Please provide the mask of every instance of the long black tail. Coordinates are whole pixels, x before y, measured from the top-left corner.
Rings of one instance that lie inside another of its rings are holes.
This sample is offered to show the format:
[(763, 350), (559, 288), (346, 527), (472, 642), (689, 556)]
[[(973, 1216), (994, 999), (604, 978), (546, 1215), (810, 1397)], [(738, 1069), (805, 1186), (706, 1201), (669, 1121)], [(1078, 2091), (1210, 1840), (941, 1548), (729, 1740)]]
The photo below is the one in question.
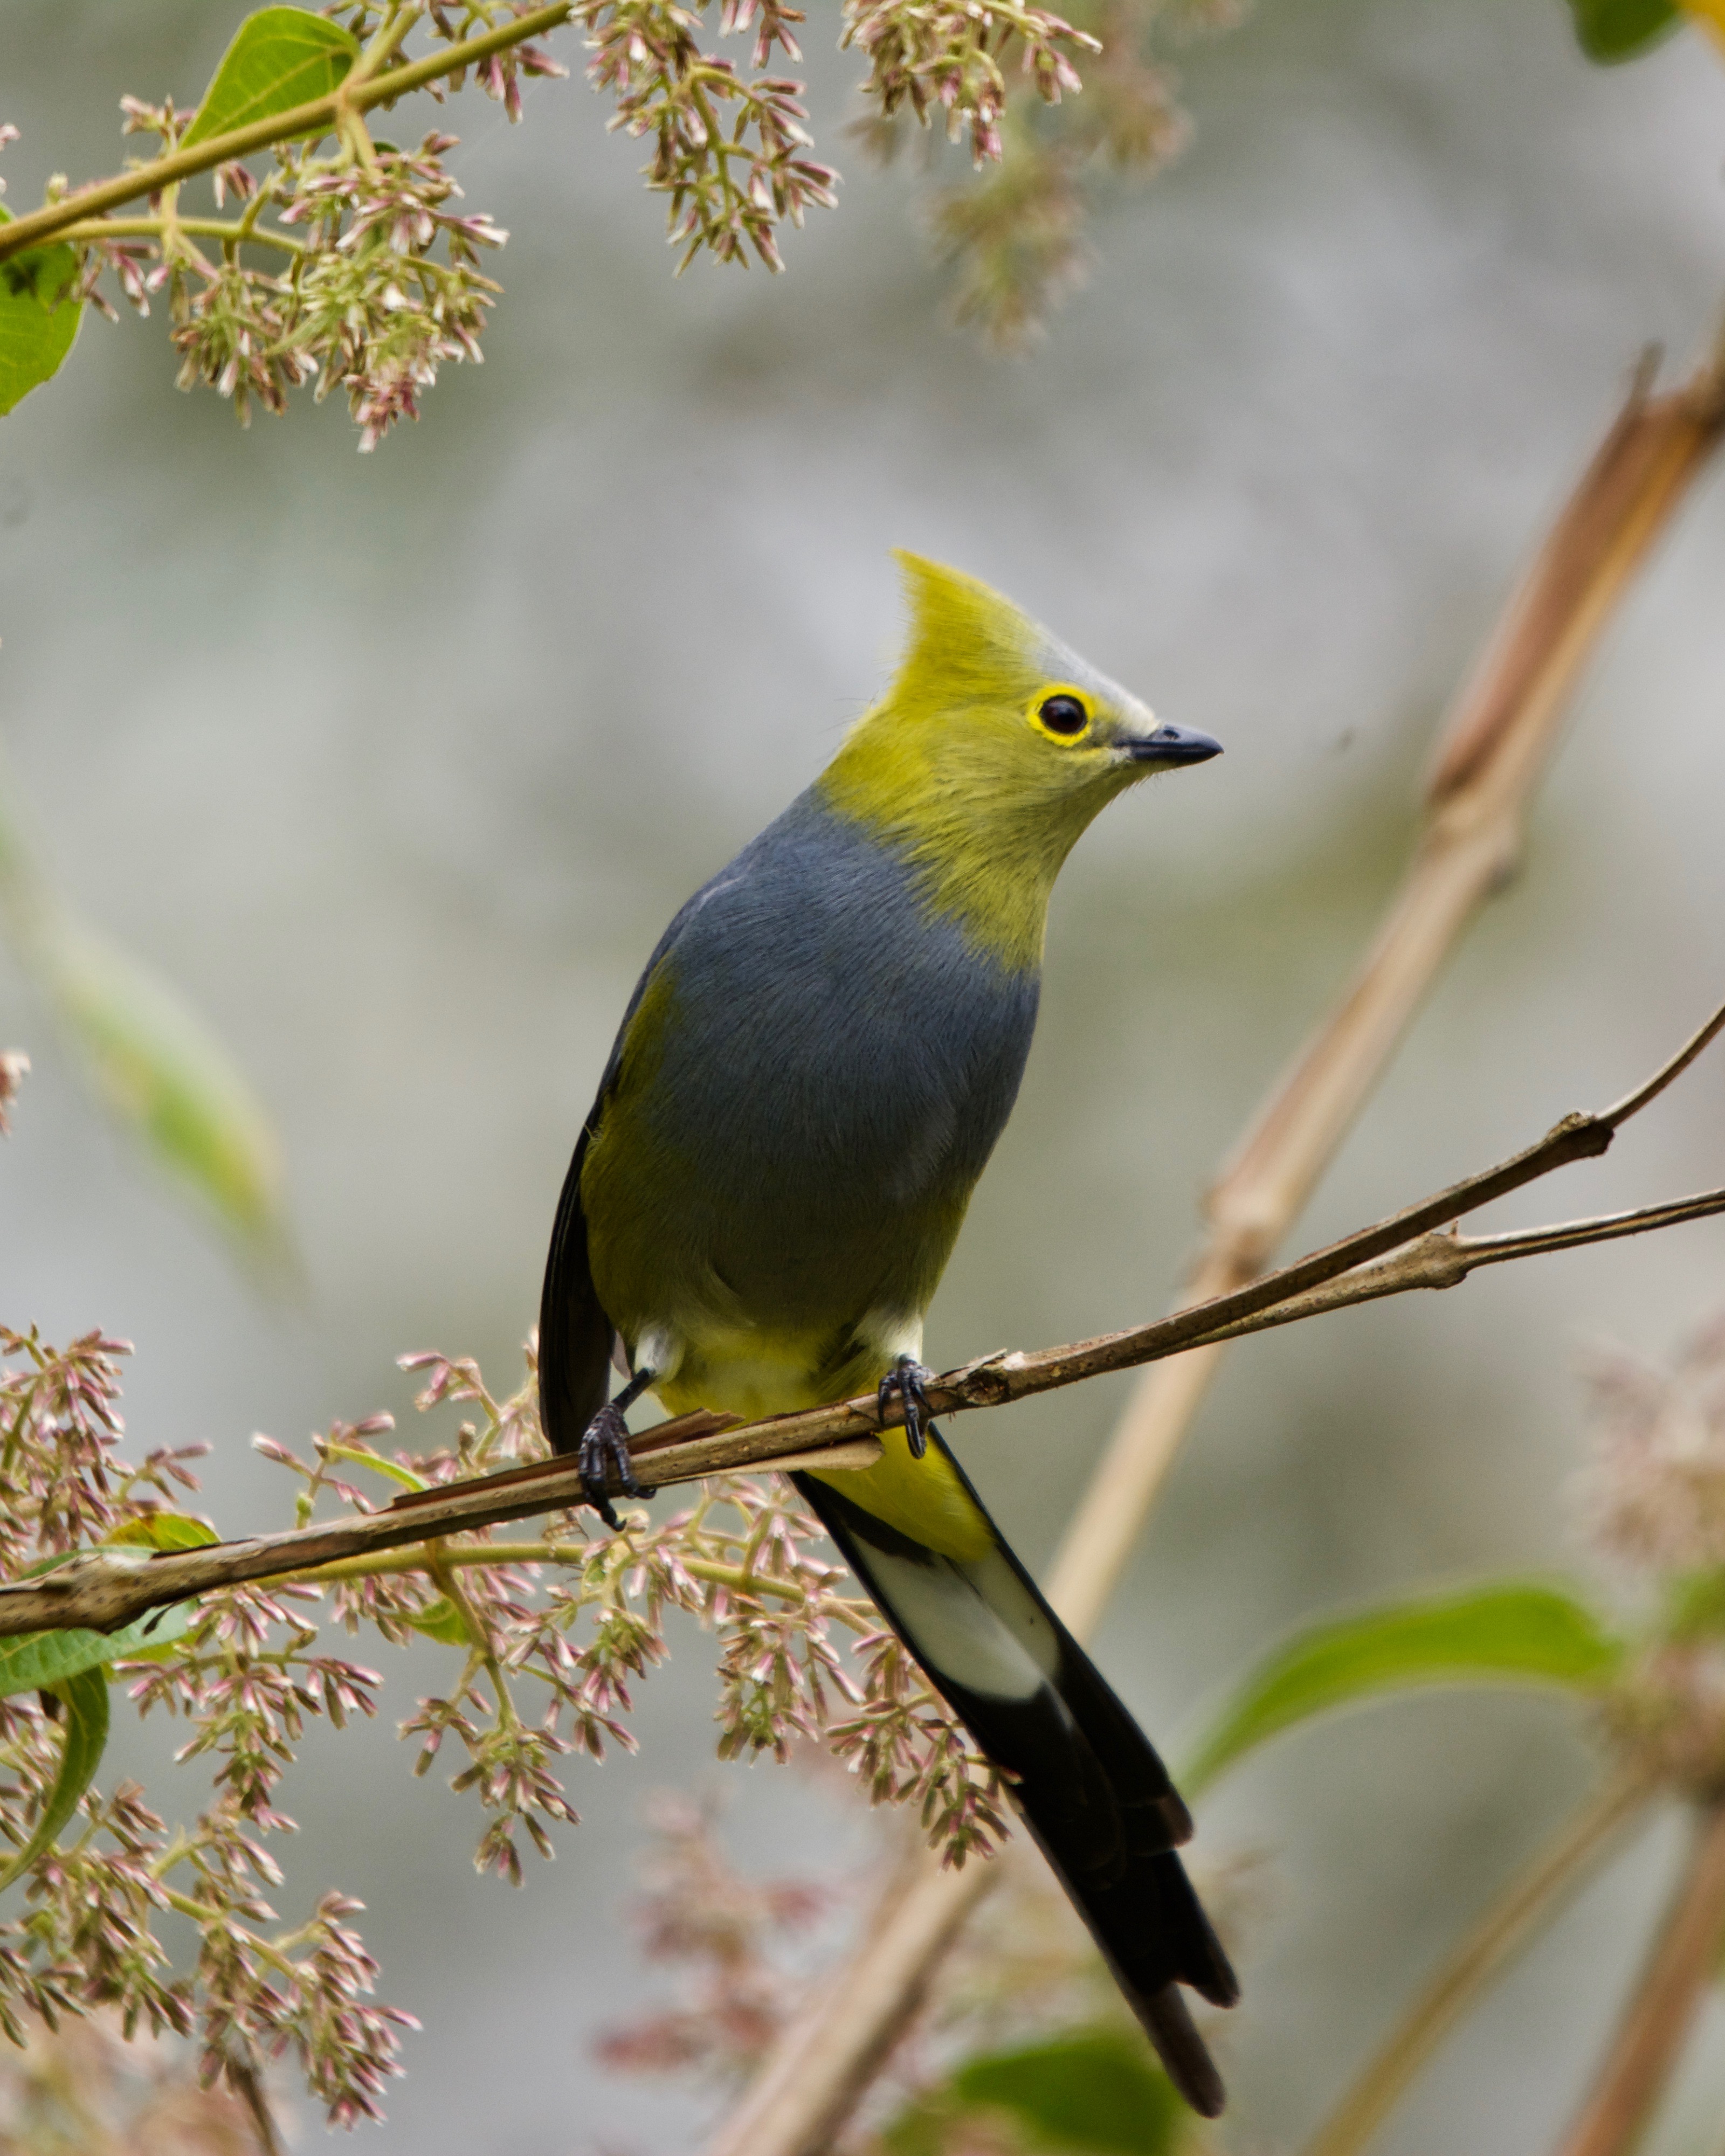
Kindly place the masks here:
[(1212, 2118), (1224, 2107), (1224, 2086), (1178, 1989), (1184, 1984), (1219, 2007), (1238, 1999), (1238, 1982), (1174, 1852), (1191, 1833), (1190, 1818), (1153, 1747), (995, 1530), (990, 1553), (976, 1561), (952, 1558), (917, 1543), (845, 1495), (839, 1478), (796, 1475), (795, 1481), (861, 1582), (988, 1758), (1012, 1774), (1014, 1804), (1085, 1922), (1181, 2094), (1201, 2114)]

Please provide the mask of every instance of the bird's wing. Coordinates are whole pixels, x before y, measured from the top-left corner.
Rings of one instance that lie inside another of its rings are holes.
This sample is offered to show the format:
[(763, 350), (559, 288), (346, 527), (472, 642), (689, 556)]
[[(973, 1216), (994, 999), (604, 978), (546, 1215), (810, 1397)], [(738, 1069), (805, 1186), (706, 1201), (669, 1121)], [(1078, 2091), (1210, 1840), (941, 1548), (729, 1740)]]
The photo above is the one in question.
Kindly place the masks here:
[(711, 893), (711, 885), (688, 901), (666, 928), (634, 988), (567, 1172), (557, 1208), (543, 1284), (539, 1330), (538, 1370), (542, 1425), (554, 1453), (572, 1453), (607, 1398), (617, 1329), (599, 1301), (593, 1276), (581, 1183), (586, 1156), (628, 1052), (631, 1027), (653, 976), (685, 925)]
[(542, 1425), (554, 1453), (572, 1453), (607, 1398), (614, 1334), (613, 1323), (600, 1305), (592, 1274), (580, 1181), (589, 1140), (603, 1109), (608, 1087), (602, 1087), (578, 1141), (558, 1203), (542, 1291), (539, 1331), (538, 1373)]

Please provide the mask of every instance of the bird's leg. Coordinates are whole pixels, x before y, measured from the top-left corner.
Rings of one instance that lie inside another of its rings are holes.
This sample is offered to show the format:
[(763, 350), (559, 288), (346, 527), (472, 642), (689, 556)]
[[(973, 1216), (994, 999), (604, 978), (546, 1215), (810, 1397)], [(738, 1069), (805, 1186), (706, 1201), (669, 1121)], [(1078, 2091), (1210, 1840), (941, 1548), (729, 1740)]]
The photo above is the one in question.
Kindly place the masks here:
[(909, 1353), (898, 1355), (887, 1373), (880, 1379), (877, 1394), (878, 1411), (884, 1424), (895, 1394), (902, 1404), (903, 1424), (912, 1458), (921, 1460), (927, 1451), (927, 1430), (932, 1428), (932, 1407), (926, 1389), (934, 1373)]
[(584, 1432), (578, 1448), (578, 1464), (583, 1483), (583, 1501), (597, 1511), (605, 1525), (614, 1532), (622, 1527), (608, 1494), (607, 1484), (614, 1471), (624, 1494), (633, 1498), (649, 1498), (655, 1494), (654, 1487), (639, 1484), (633, 1472), (625, 1418), (627, 1409), (651, 1385), (658, 1373), (651, 1368), (637, 1370), (623, 1389), (598, 1411)]

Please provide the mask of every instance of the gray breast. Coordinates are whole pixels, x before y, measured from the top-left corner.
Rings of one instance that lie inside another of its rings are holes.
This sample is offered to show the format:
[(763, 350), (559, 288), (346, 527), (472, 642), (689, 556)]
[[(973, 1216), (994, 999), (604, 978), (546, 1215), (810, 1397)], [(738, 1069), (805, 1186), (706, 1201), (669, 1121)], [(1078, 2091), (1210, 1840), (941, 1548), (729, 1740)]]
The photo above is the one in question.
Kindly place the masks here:
[(980, 1172), (1012, 1106), (1034, 1029), (1039, 984), (1034, 973), (1013, 973), (972, 946), (957, 927), (925, 912), (904, 861), (806, 793), (692, 900), (667, 933), (663, 951), (673, 1001), (663, 1066), (652, 1088), (649, 1113), (663, 1140), (701, 1164), (700, 1184), (746, 1214), (769, 1202), (781, 1234), (800, 1212), (814, 1225), (843, 1208), (918, 1210), (948, 1193), (962, 1198)]

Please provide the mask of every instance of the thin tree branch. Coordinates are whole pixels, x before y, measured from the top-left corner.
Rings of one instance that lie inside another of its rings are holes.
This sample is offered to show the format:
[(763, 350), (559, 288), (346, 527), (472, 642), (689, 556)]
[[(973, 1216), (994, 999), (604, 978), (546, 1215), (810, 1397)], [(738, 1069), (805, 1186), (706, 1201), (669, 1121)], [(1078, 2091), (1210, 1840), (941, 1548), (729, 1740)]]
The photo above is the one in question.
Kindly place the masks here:
[(1667, 2085), (1717, 1961), (1725, 1929), (1725, 1801), (1715, 1799), (1699, 1812), (1689, 1859), (1671, 1897), (1666, 1915), (1592, 2092), (1560, 2148), (1559, 2156), (1627, 2156)]
[[(1512, 597), (1439, 737), (1425, 783), (1423, 823), (1406, 875), (1356, 976), (1268, 1098), (1209, 1196), (1209, 1236), (1189, 1284), (1188, 1301), (1204, 1303), (1258, 1275), (1296, 1219), (1444, 965), (1484, 901), (1503, 886), (1521, 857), (1527, 808), (1558, 746), (1572, 690), (1615, 607), (1725, 433), (1725, 335), (1702, 365), (1676, 391), (1653, 397), (1651, 362), (1640, 367), (1627, 400)], [(1081, 1634), (1098, 1619), (1221, 1359), (1214, 1349), (1150, 1373), (1132, 1397), (1065, 1538), (1050, 1578), (1050, 1596)], [(1680, 1058), (1648, 1083), (1671, 1083)]]
[(1302, 2156), (1362, 2156), (1398, 2101), (1459, 2018), (1558, 1913), (1601, 1861), (1625, 1828), (1645, 1809), (1654, 1793), (1645, 1774), (1631, 1771), (1616, 1776), (1595, 1793), (1555, 1838), (1489, 1907), (1476, 1926), (1444, 1961), (1304, 2149)]
[[(1484, 901), (1502, 886), (1519, 857), (1527, 810), (1555, 751), (1572, 689), (1615, 608), (1725, 432), (1725, 338), (1676, 392), (1654, 398), (1651, 367), (1644, 362), (1625, 404), (1541, 547), (1440, 737), (1425, 790), (1424, 821), (1409, 867), (1354, 978), (1265, 1105), (1209, 1195), (1209, 1240), (1188, 1284), (1187, 1300), (1204, 1304), (1251, 1280), (1287, 1233), (1389, 1061), (1421, 1002)], [(945, 1872), (922, 1847), (911, 1851), (866, 1937), (779, 2041), (710, 2146), (710, 2156), (803, 2156), (829, 2143), (910, 2019), (938, 1960), (993, 1878), (988, 1866)], [(1160, 1362), (1137, 1388), (1065, 1536), (1050, 1579), (1050, 1597), (1081, 1638), (1093, 1630), (1129, 1558), (1177, 1451), (1220, 1365), (1219, 1343)], [(865, 1970), (895, 1974), (859, 1994), (855, 1981)]]
[[(1724, 1006), (1654, 1078), (1603, 1116), (1572, 1114), (1523, 1152), (1235, 1291), (1136, 1328), (1063, 1347), (988, 1356), (934, 1379), (927, 1389), (930, 1406), (939, 1415), (989, 1409), (1102, 1373), (1394, 1293), (1454, 1286), (1474, 1268), (1725, 1211), (1725, 1189), (1629, 1214), (1481, 1239), (1422, 1231), (1606, 1147), (1620, 1125), (1649, 1103), (1725, 1024)], [(294, 1573), (580, 1503), (585, 1492), (578, 1466), (563, 1456), (403, 1494), (383, 1511), (191, 1550), (161, 1553), (102, 1548), (84, 1552), (58, 1569), (0, 1588), (0, 1637), (54, 1628), (116, 1629), (152, 1608), (246, 1582)], [(740, 1468), (860, 1468), (879, 1457), (880, 1408), (871, 1395), (737, 1427), (728, 1417), (700, 1412), (657, 1425), (630, 1445), (634, 1462), (660, 1487)], [(1358, 1263), (1393, 1248), (1397, 1254), (1379, 1263)]]
[(330, 133), (343, 113), (361, 113), (450, 75), (497, 52), (518, 45), (571, 20), (577, 0), (559, 0), (484, 33), (450, 45), (349, 89), (346, 82), (331, 94), (141, 164), (104, 182), (95, 183), (0, 227), (0, 261), (59, 236), (69, 228), (124, 203), (146, 198), (188, 177), (283, 141)]
[(92, 218), (64, 228), (62, 238), (74, 242), (134, 237), (160, 239), (170, 230), (242, 244), (269, 247), (295, 256), (308, 252), (305, 243), (267, 227), (246, 228), (240, 221), (177, 216), (171, 220), (164, 217), (143, 217), (127, 218)]

